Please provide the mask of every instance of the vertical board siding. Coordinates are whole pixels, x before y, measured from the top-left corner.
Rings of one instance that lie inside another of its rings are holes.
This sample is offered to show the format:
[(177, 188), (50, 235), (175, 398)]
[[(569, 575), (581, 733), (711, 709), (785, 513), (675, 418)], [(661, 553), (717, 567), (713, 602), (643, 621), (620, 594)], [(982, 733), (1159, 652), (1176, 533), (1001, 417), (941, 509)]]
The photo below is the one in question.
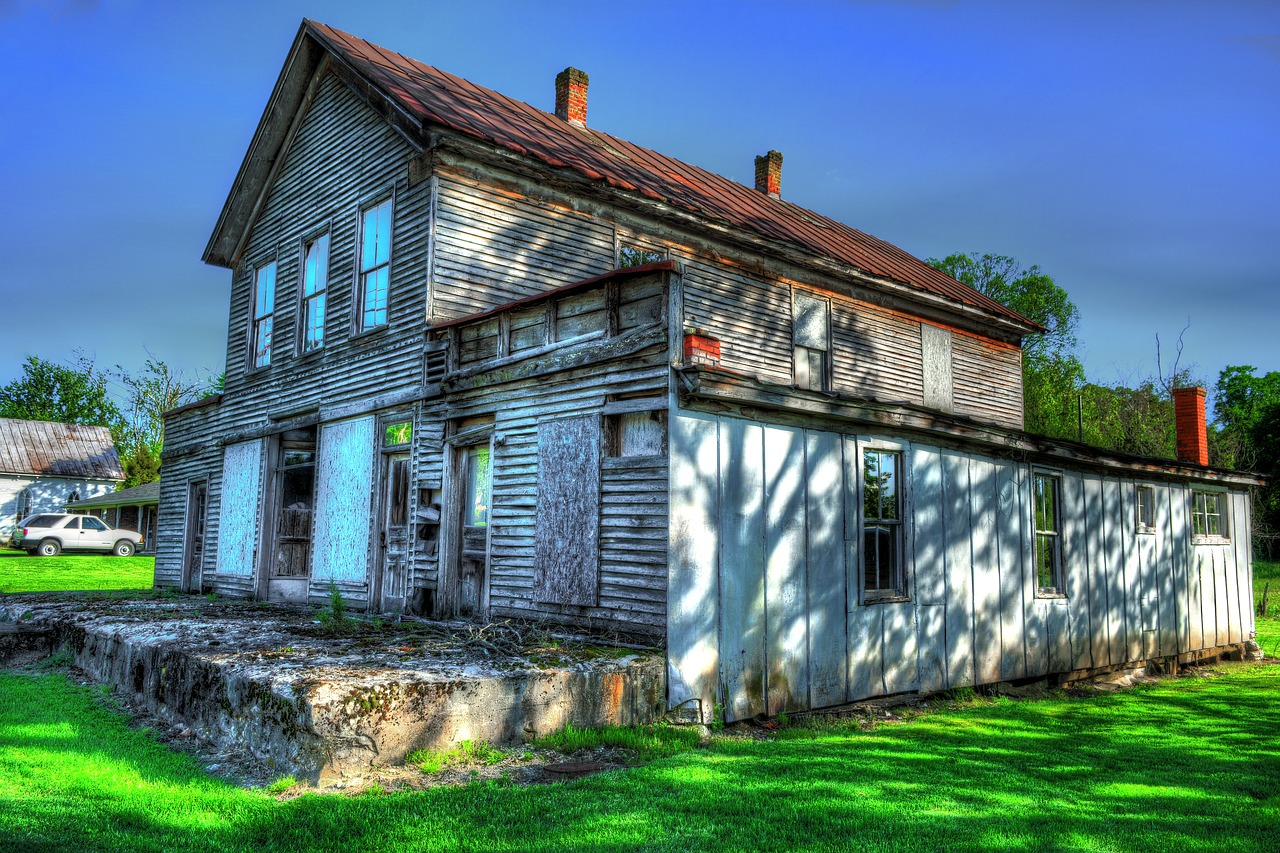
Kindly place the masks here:
[(830, 498), (844, 491), (844, 464), (840, 438), (832, 433), (809, 431), (805, 433), (804, 484), (807, 584), (807, 632), (809, 707), (826, 707), (844, 702), (848, 691), (846, 631), (847, 621), (845, 546), (846, 536), (843, 506)]
[(935, 691), (946, 689), (946, 637), (945, 626), (946, 577), (945, 534), (943, 519), (943, 495), (941, 455), (939, 451), (914, 444), (907, 458), (913, 473), (914, 494), (910, 535), (913, 539), (915, 591), (920, 611), (917, 622), (917, 643), (918, 675), (921, 690)]
[(376, 445), (376, 418), (364, 417), (326, 425), (320, 430), (317, 456), (316, 491), (313, 537), (314, 544), (312, 579), (313, 594), (324, 595), (328, 582), (356, 584), (367, 582), (372, 518), (371, 513)]
[(975, 683), (993, 683), (1001, 680), (1001, 589), (999, 547), (996, 523), (998, 502), (996, 468), (992, 462), (976, 457), (970, 463), (973, 564), (973, 582), (975, 653)]
[(1086, 509), (1083, 477), (1067, 471), (1062, 478), (1063, 535), (1062, 542), (1071, 630), (1071, 659), (1073, 669), (1087, 669), (1094, 665), (1092, 642), (1091, 567), (1085, 515)]
[(951, 688), (974, 685), (974, 654), (973, 568), (969, 456), (945, 450), (942, 455), (943, 480), (942, 501), (944, 516), (946, 583), (945, 605), (947, 686)]
[(1126, 660), (1126, 642), (1125, 605), (1126, 593), (1123, 556), (1121, 544), (1119, 484), (1115, 479), (1108, 478), (1103, 481), (1103, 560), (1100, 569), (1106, 572), (1107, 606), (1107, 637), (1111, 664), (1120, 664)]
[(768, 715), (809, 707), (808, 617), (809, 599), (807, 588), (805, 542), (806, 537), (805, 438), (803, 430), (766, 425), (764, 433), (765, 520), (766, 530), (765, 613), (768, 634), (766, 683)]
[[(257, 440), (231, 445), (225, 448), (223, 460), (223, 487), (219, 496), (219, 530), (224, 532), (217, 539), (217, 574), (252, 577), (260, 525), (258, 519), (262, 488), (263, 441)], [(234, 531), (234, 535), (226, 535), (226, 531)]]
[(1171, 536), (1171, 510), (1170, 503), (1171, 487), (1164, 484), (1154, 485), (1155, 503), (1155, 532), (1152, 538), (1156, 553), (1155, 562), (1156, 589), (1159, 600), (1159, 653), (1165, 656), (1178, 654), (1180, 648), (1179, 614), (1181, 610), (1178, 603), (1181, 598), (1175, 585), (1174, 552)]
[(1025, 643), (1024, 578), (1022, 551), (1022, 519), (1018, 473), (1018, 466), (1005, 462), (997, 462), (995, 466), (995, 479), (999, 590), (1000, 678), (1005, 681), (1025, 677), (1027, 668)]
[(720, 430), (720, 489), (719, 504), (721, 511), (720, 589), (722, 600), (720, 611), (720, 647), (725, 709), (732, 719), (744, 719), (765, 712), (764, 692), (765, 652), (765, 543), (763, 445), (763, 427), (758, 424), (733, 419), (722, 422)]

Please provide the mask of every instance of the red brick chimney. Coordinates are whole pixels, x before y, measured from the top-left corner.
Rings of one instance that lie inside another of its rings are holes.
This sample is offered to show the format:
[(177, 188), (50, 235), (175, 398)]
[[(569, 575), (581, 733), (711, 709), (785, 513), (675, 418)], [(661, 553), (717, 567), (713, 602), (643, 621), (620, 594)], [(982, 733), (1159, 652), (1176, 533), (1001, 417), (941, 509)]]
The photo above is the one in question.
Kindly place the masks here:
[(1173, 393), (1175, 408), (1176, 438), (1178, 460), (1202, 466), (1209, 465), (1205, 408), (1206, 389), (1198, 387), (1174, 388)]
[(770, 150), (767, 154), (755, 157), (755, 189), (768, 195), (773, 198), (780, 198), (781, 171), (783, 155), (775, 150)]
[(588, 75), (583, 71), (569, 66), (558, 74), (555, 81), (556, 93), (555, 113), (559, 118), (579, 127), (586, 127)]

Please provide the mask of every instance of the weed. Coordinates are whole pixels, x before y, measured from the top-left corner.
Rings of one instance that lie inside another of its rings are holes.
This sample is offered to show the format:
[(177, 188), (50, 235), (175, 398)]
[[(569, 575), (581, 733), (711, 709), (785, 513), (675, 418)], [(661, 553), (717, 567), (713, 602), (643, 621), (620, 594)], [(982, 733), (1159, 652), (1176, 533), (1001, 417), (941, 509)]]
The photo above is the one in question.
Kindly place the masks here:
[(287, 775), (279, 778), (266, 787), (267, 792), (276, 795), (282, 794), (297, 785), (297, 779), (292, 775)]
[(790, 725), (790, 719), (788, 714), (784, 711), (779, 713), (777, 716), (777, 722), (780, 727), (786, 727)]
[(207, 600), (211, 603), (216, 602), (218, 597), (217, 592), (210, 592), (205, 596)]
[(668, 756), (696, 748), (700, 740), (698, 729), (691, 727), (677, 727), (664, 724), (636, 727), (608, 726), (601, 728), (579, 728), (570, 724), (563, 729), (536, 740), (533, 746), (549, 749), (568, 754), (583, 749), (593, 749), (601, 747), (621, 748), (633, 751), (641, 760)]
[(74, 656), (68, 644), (64, 643), (55, 653), (37, 663), (36, 668), (42, 671), (47, 671), (63, 670), (68, 668), (74, 664)]
[(369, 796), (378, 796), (386, 794), (387, 790), (378, 782), (374, 782), (364, 789), (363, 794)]
[(455, 745), (452, 749), (441, 751), (421, 749), (409, 754), (406, 759), (407, 763), (417, 766), (423, 773), (434, 774), (448, 768), (475, 765), (490, 766), (498, 763), (505, 757), (503, 752), (495, 748), (483, 740), (464, 740)]
[(354, 620), (347, 614), (347, 604), (337, 587), (336, 582), (332, 580), (329, 583), (329, 604), (319, 613), (319, 619), (322, 632), (330, 636), (347, 636), (354, 632), (356, 625)]

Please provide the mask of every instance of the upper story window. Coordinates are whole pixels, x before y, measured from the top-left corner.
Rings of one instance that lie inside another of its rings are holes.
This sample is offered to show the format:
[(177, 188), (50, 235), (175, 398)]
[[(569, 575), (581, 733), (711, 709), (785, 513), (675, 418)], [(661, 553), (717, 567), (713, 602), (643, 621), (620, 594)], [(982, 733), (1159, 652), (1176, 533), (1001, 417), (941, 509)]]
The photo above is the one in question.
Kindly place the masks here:
[(619, 246), (618, 269), (654, 263), (665, 260), (664, 253), (657, 251), (633, 245), (624, 244)]
[(324, 341), (325, 308), (328, 279), (328, 269), (330, 236), (326, 233), (306, 243), (303, 256), (303, 271), (301, 292), (302, 340), (302, 352), (307, 352), (320, 348)]
[(830, 389), (830, 304), (828, 300), (819, 298), (798, 291), (794, 294), (793, 305), (794, 382), (798, 388), (825, 391)]
[(359, 289), (358, 332), (386, 325), (388, 321), (389, 293), (389, 267), (392, 225), (392, 199), (387, 199), (362, 211)]
[(277, 264), (273, 261), (256, 269), (254, 281), (254, 312), (252, 328), (252, 365), (257, 368), (264, 367), (270, 364), (272, 359), (273, 319)]
[(1061, 535), (1061, 496), (1060, 479), (1056, 476), (1038, 473), (1033, 476), (1033, 490), (1035, 537), (1035, 554), (1037, 573), (1037, 594), (1050, 596), (1067, 594), (1063, 565)]
[(901, 452), (869, 449), (863, 452), (863, 602), (904, 598), (906, 594), (903, 548), (901, 473)]
[(1205, 539), (1214, 539), (1225, 540), (1229, 538), (1228, 518), (1226, 508), (1226, 494), (1222, 492), (1192, 489), (1192, 506), (1193, 536)]
[(1154, 490), (1152, 486), (1139, 485), (1136, 489), (1136, 527), (1138, 533), (1151, 534), (1155, 532), (1154, 509)]

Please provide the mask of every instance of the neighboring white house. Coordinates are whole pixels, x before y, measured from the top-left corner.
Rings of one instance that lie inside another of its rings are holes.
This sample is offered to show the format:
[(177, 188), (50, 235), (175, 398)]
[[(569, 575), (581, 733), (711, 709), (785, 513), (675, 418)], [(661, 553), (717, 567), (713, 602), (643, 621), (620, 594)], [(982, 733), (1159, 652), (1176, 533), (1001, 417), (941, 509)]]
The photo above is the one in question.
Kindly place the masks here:
[(17, 522), (35, 512), (61, 512), (69, 501), (87, 499), (114, 491), (124, 479), (124, 472), (110, 433), (107, 427), (0, 418), (0, 539), (6, 539)]

